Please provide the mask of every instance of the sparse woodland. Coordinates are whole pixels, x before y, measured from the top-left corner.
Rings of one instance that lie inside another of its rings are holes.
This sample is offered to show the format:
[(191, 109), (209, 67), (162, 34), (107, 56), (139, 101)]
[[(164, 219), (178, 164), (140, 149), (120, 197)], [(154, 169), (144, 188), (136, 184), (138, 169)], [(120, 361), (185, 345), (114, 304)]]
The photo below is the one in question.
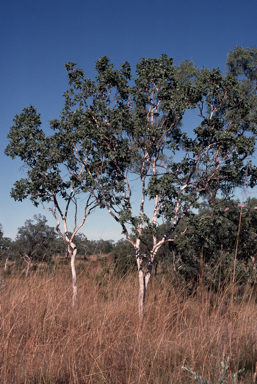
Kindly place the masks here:
[[(257, 49), (236, 47), (227, 56), (227, 70), (224, 74), (218, 69), (200, 69), (188, 60), (177, 66), (165, 54), (157, 59), (141, 59), (134, 72), (127, 61), (117, 70), (107, 57), (100, 58), (96, 65), (96, 79), (91, 81), (75, 63), (65, 64), (70, 87), (64, 95), (65, 102), (60, 117), (49, 122), (54, 134), (47, 136), (41, 126), (40, 115), (34, 107), (27, 107), (16, 117), (8, 135), (9, 143), (5, 153), (13, 158), (18, 157), (26, 164), (27, 174), (14, 185), (10, 196), (19, 201), (29, 198), (35, 206), (43, 205), (47, 216), (36, 215), (33, 219), (25, 218), (14, 240), (4, 237), (4, 222), (0, 229), (1, 298), (0, 303), (0, 334), (1, 340), (0, 383), (187, 383), (194, 380), (199, 383), (252, 383), (256, 380), (257, 344), (256, 268), (257, 246), (257, 200), (254, 191), (257, 180), (255, 157), (257, 125)], [(115, 243), (111, 240), (91, 241), (83, 231), (83, 226), (95, 210), (106, 210), (119, 225), (124, 238)], [(56, 219), (56, 228), (50, 228), (47, 223), (48, 214)], [(198, 123), (188, 127), (188, 116)], [(75, 224), (68, 229), (70, 215)]]

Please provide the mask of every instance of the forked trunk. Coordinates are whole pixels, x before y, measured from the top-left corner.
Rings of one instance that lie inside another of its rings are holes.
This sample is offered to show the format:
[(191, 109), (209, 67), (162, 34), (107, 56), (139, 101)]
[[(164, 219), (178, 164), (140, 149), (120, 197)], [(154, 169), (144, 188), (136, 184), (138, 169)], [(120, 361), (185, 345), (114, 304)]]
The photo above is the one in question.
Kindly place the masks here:
[(142, 258), (139, 251), (137, 251), (138, 270), (139, 276), (139, 290), (138, 303), (138, 307), (139, 317), (140, 323), (142, 323), (144, 315), (144, 305), (146, 290), (151, 276), (153, 264), (154, 256), (155, 255), (151, 255), (149, 259), (146, 275), (144, 277), (144, 274), (142, 266)]
[(29, 274), (29, 270), (32, 262), (31, 259), (30, 259), (27, 264), (26, 275), (27, 278)]

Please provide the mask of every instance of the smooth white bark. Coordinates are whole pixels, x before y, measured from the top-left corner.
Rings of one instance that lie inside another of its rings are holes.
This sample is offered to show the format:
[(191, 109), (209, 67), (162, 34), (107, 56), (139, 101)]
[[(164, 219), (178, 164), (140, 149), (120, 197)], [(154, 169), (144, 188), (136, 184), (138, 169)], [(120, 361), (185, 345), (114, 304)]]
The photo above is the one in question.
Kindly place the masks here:
[(145, 286), (144, 275), (142, 270), (140, 270), (139, 273), (139, 290), (138, 301), (138, 305), (139, 319), (141, 323), (143, 321), (144, 313), (144, 308), (145, 290)]
[(145, 278), (145, 292), (146, 290), (152, 273), (153, 263), (155, 255), (151, 255), (149, 259), (147, 270)]
[(7, 270), (8, 262), (9, 256), (5, 259), (5, 264), (4, 269), (5, 273)]
[(143, 320), (144, 313), (144, 309), (145, 289), (145, 282), (144, 275), (142, 267), (142, 258), (140, 254), (140, 250), (138, 247), (136, 250), (136, 255), (138, 268), (139, 288), (138, 303), (138, 307), (139, 319), (141, 323)]
[(74, 243), (71, 243), (71, 263), (72, 281), (73, 294), (72, 299), (72, 306), (75, 307), (77, 298), (77, 281), (75, 265), (75, 260), (77, 252), (77, 251), (76, 247)]

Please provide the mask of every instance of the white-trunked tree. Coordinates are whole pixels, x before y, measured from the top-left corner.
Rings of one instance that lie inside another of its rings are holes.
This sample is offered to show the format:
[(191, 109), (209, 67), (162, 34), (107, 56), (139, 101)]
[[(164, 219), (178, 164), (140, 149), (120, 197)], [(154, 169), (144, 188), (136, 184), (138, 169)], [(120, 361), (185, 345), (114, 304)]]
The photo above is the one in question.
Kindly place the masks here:
[[(246, 161), (254, 151), (256, 130), (256, 87), (253, 64), (257, 51), (253, 50), (247, 69), (252, 78), (246, 72), (246, 79), (242, 79), (240, 71), (230, 65), (228, 72), (223, 75), (218, 69), (208, 70), (197, 70), (193, 63), (185, 61), (178, 66), (173, 66), (173, 59), (163, 55), (158, 59), (142, 59), (136, 67), (136, 78), (132, 80), (129, 63), (125, 63), (117, 71), (105, 56), (96, 63), (97, 78), (95, 82), (85, 77), (84, 72), (73, 63), (65, 64), (71, 87), (65, 94), (65, 107), (60, 119), (51, 121), (51, 127), (57, 131), (50, 141), (53, 146), (54, 162), (65, 166), (70, 176), (70, 185), (79, 193), (89, 192), (94, 203), (106, 208), (112, 217), (120, 224), (127, 239), (134, 247), (138, 267), (139, 281), (138, 307), (140, 320), (143, 319), (145, 294), (151, 275), (154, 260), (160, 247), (168, 241), (174, 241), (174, 232), (181, 220), (197, 208), (202, 198), (207, 196), (212, 207), (216, 207), (218, 193), (238, 185), (247, 177), (251, 186), (256, 182), (256, 170), (249, 161), (246, 168)], [(16, 186), (13, 196), (22, 199), (29, 193), (36, 202), (42, 184), (36, 184), (33, 194), (27, 180)], [(193, 109), (197, 110), (201, 122), (196, 128), (182, 129), (185, 112)], [(59, 192), (63, 198), (67, 198), (63, 190), (67, 184), (54, 169), (56, 181), (51, 189)], [(170, 222), (169, 230), (160, 238), (156, 237), (159, 218)], [(229, 55), (230, 62), (236, 63), (232, 54), (237, 54), (238, 69), (242, 58), (245, 66), (244, 55), (249, 54), (249, 49), (238, 54), (236, 50)], [(23, 156), (24, 151), (15, 152), (15, 134), (11, 136), (13, 144), (7, 154)], [(136, 189), (140, 183), (141, 197), (136, 211), (134, 202), (137, 198), (134, 181), (136, 177)], [(31, 147), (26, 147), (26, 163), (30, 158)], [(141, 254), (142, 244), (147, 246), (148, 254)], [(152, 243), (146, 242), (144, 236), (152, 234)], [(146, 206), (150, 204), (153, 199), (152, 215), (148, 214), (149, 210)], [(38, 172), (38, 165), (32, 161), (32, 168)], [(48, 171), (45, 167), (40, 175)], [(32, 186), (37, 182), (35, 176)], [(46, 158), (47, 149), (42, 159)], [(19, 127), (16, 123), (15, 133)]]
[[(81, 193), (81, 188), (78, 188), (71, 175), (67, 177), (62, 169), (63, 162), (70, 152), (70, 148), (63, 149), (60, 156), (58, 137), (54, 135), (50, 137), (46, 137), (42, 129), (40, 129), (41, 123), (40, 116), (32, 106), (24, 109), (20, 115), (15, 117), (14, 124), (11, 128), (8, 137), (11, 141), (4, 152), (13, 158), (20, 157), (28, 169), (26, 178), (23, 178), (16, 182), (11, 192), (11, 196), (16, 200), (21, 201), (28, 197), (36, 207), (41, 203), (45, 209), (51, 212), (57, 222), (56, 230), (62, 237), (67, 246), (69, 255), (71, 259), (72, 284), (73, 290), (72, 305), (75, 306), (77, 294), (77, 282), (75, 264), (75, 260), (77, 252), (76, 246), (73, 241), (75, 235), (83, 225), (87, 217), (98, 204), (98, 200), (92, 192), (91, 186), (85, 187), (83, 191), (86, 195), (86, 199), (82, 203), (84, 208), (83, 217), (81, 221), (77, 224), (77, 210), (78, 198)], [(69, 237), (67, 220), (71, 204), (74, 205), (75, 210), (72, 214), (74, 218), (74, 228)], [(60, 216), (63, 226), (63, 232), (60, 228)]]
[[(228, 73), (222, 74), (219, 69), (205, 70), (197, 70), (193, 63), (185, 61), (178, 66), (173, 66), (173, 60), (164, 55), (159, 59), (142, 59), (136, 67), (136, 79), (131, 79), (129, 63), (125, 63), (120, 71), (116, 71), (106, 56), (100, 59), (96, 67), (98, 74), (95, 82), (85, 78), (82, 70), (76, 68), (75, 62), (66, 65), (72, 88), (69, 91), (70, 109), (77, 105), (76, 113), (81, 117), (79, 124), (81, 131), (76, 143), (81, 149), (84, 138), (91, 139), (96, 152), (101, 148), (109, 157), (109, 171), (110, 183), (106, 189), (106, 176), (95, 170), (88, 170), (95, 182), (95, 190), (101, 197), (101, 205), (106, 207), (111, 216), (121, 225), (123, 233), (134, 248), (138, 267), (139, 279), (139, 290), (138, 307), (140, 320), (143, 319), (145, 294), (151, 275), (154, 260), (160, 247), (168, 241), (174, 241), (174, 232), (180, 221), (198, 207), (203, 197), (208, 199), (214, 211), (218, 212), (217, 205), (220, 201), (220, 192), (232, 191), (235, 186), (239, 186), (246, 179), (248, 185), (253, 186), (256, 181), (256, 169), (249, 160), (255, 149), (256, 121), (256, 64), (257, 50), (242, 49), (238, 47), (228, 55)], [(196, 109), (201, 122), (195, 129), (188, 127), (182, 130), (185, 111)], [(171, 223), (169, 229), (161, 238), (157, 238), (157, 228), (160, 217)], [(134, 183), (135, 177), (140, 185), (141, 197), (137, 210), (132, 206), (137, 197)], [(88, 167), (84, 162), (85, 155), (77, 150), (75, 163)], [(78, 181), (83, 183), (83, 174), (79, 175), (73, 167), (68, 169)], [(143, 236), (152, 233), (152, 244), (146, 243)], [(148, 215), (149, 200), (153, 200), (152, 216)], [(141, 244), (147, 245), (148, 253), (142, 255)], [(143, 266), (144, 257), (147, 261), (147, 266)], [(242, 62), (245, 69), (242, 73)]]
[[(129, 94), (127, 90), (128, 70), (126, 62), (110, 81), (108, 87), (114, 87), (119, 103), (113, 109), (113, 114), (116, 126), (115, 139), (111, 141), (111, 146), (106, 135), (106, 121), (104, 116), (95, 121), (93, 112), (84, 111), (81, 106), (75, 110), (74, 106), (79, 99), (72, 100), (73, 90), (69, 90), (64, 94), (65, 102), (60, 118), (50, 122), (50, 127), (57, 132), (47, 137), (41, 127), (40, 116), (34, 107), (25, 108), (21, 114), (16, 116), (8, 136), (10, 141), (5, 151), (6, 155), (20, 158), (27, 168), (27, 177), (16, 182), (11, 192), (11, 196), (16, 200), (22, 201), (28, 197), (36, 207), (41, 203), (45, 209), (50, 210), (57, 222), (56, 229), (67, 245), (71, 261), (73, 293), (72, 303), (75, 305), (77, 293), (77, 286), (75, 264), (75, 259), (77, 252), (73, 239), (84, 223), (89, 214), (99, 205), (103, 208), (103, 198), (116, 188), (117, 178), (123, 177), (116, 174), (117, 167), (122, 176), (130, 159), (127, 145), (123, 138), (122, 124), (127, 114), (127, 102)], [(89, 95), (95, 93), (91, 111), (97, 110), (101, 115), (101, 106), (108, 102), (108, 93), (100, 81), (96, 85), (87, 81)], [(74, 216), (74, 228), (72, 232), (68, 232), (67, 218), (73, 204), (75, 209), (69, 214)], [(83, 219), (77, 223), (77, 213), (83, 203)], [(75, 86), (76, 90), (80, 83), (79, 79), (83, 72), (78, 70)], [(101, 77), (102, 62), (100, 59), (96, 67)], [(101, 190), (97, 187), (98, 179), (101, 179)], [(63, 224), (63, 231), (61, 231), (59, 215)], [(71, 64), (67, 64), (67, 70)], [(106, 100), (102, 99), (105, 94)]]

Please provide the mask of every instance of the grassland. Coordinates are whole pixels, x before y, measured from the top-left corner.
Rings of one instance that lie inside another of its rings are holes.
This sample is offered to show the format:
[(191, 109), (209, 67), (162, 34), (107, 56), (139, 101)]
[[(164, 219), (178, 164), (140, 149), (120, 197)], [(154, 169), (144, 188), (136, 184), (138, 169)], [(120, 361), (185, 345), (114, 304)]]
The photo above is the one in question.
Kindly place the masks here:
[(2, 281), (0, 304), (0, 383), (49, 383), (64, 384), (68, 383), (131, 384), (149, 383), (154, 384), (187, 383), (193, 382), (181, 368), (185, 364), (214, 383), (218, 383), (221, 362), (230, 357), (232, 372), (245, 367), (240, 383), (252, 383), (256, 359), (257, 321), (257, 307), (254, 287), (246, 287), (241, 291), (236, 287), (233, 300), (231, 300), (231, 286), (225, 287), (218, 293), (210, 292), (199, 284), (192, 295), (188, 295), (187, 287), (180, 285), (176, 279), (170, 276), (158, 276), (152, 280), (147, 293), (144, 323), (139, 326), (137, 310), (137, 275), (132, 275), (117, 279), (97, 268), (83, 268), (82, 263), (78, 261), (78, 300), (76, 310), (71, 310), (71, 282), (69, 266), (65, 266), (54, 272), (32, 272), (28, 278), (24, 278), (24, 273), (11, 273)]

